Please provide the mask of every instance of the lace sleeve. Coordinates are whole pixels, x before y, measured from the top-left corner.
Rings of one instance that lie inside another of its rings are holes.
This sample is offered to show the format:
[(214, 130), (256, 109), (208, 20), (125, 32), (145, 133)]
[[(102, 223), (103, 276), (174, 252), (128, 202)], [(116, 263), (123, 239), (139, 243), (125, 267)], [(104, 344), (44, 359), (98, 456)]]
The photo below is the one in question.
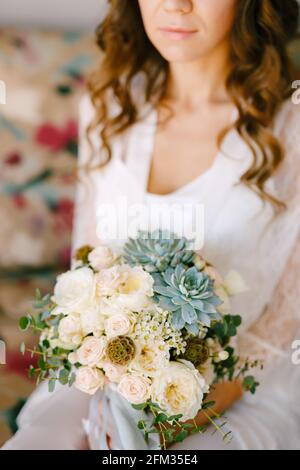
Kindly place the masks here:
[(93, 116), (93, 108), (90, 99), (88, 95), (84, 95), (79, 104), (79, 148), (77, 172), (77, 183), (75, 199), (75, 203), (72, 238), (72, 256), (77, 248), (86, 244), (94, 245), (97, 243), (96, 226), (95, 193), (94, 179), (92, 177), (92, 171), (86, 171), (84, 166), (88, 163), (91, 151), (86, 134), (87, 128)]
[(278, 358), (291, 354), (291, 346), (294, 339), (299, 335), (300, 340), (300, 311), (299, 307), (300, 299), (300, 232), (295, 247), (286, 266), (280, 282), (274, 294), (272, 301), (267, 307), (265, 311), (257, 323), (253, 326), (239, 338), (239, 347), (240, 355), (244, 358), (258, 359), (263, 361), (264, 366), (268, 365)]
[[(293, 340), (300, 336), (300, 205), (300, 140), (299, 136), (300, 122), (300, 107), (289, 102), (281, 117), (283, 121), (279, 135), (285, 149), (285, 161), (275, 180), (275, 186), (278, 190), (277, 194), (283, 200), (287, 201), (286, 215), (283, 221), (286, 231), (293, 232), (295, 241), (286, 263), (279, 282), (268, 305), (259, 320), (238, 339), (240, 357), (263, 360), (264, 366), (272, 364), (276, 359), (292, 354), (291, 348)], [(284, 243), (283, 239), (279, 242)]]

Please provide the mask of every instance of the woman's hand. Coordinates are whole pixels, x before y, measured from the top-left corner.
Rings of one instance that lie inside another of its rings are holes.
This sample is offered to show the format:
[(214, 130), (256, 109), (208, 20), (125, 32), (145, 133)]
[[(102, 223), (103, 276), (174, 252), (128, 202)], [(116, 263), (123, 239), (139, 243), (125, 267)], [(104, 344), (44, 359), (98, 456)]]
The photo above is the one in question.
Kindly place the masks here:
[[(207, 396), (206, 402), (216, 402), (210, 409), (205, 410), (205, 414), (201, 409), (195, 419), (197, 426), (201, 426), (207, 424), (209, 421), (209, 417), (214, 417), (216, 413), (219, 415), (228, 409), (237, 401), (242, 398), (243, 392), (242, 386), (239, 380), (229, 382), (224, 382), (213, 385), (211, 392)], [(194, 424), (194, 421), (187, 421)]]
[[(199, 426), (204, 426), (210, 422), (210, 418), (214, 418), (222, 413), (228, 409), (237, 401), (242, 398), (243, 392), (241, 382), (238, 380), (228, 382), (224, 382), (213, 385), (211, 391), (208, 395), (205, 401), (206, 403), (211, 402), (216, 403), (210, 408), (205, 410), (200, 410), (198, 414), (194, 420), (189, 420), (185, 422), (188, 423)], [(178, 427), (178, 432), (182, 431)]]

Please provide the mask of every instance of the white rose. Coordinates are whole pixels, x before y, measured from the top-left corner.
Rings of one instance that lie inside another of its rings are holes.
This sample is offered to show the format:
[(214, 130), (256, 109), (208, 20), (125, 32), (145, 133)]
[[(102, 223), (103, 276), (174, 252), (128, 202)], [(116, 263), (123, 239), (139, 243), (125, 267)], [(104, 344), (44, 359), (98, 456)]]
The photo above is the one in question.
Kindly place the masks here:
[(99, 271), (103, 269), (110, 268), (113, 264), (116, 258), (115, 254), (113, 252), (109, 247), (103, 246), (99, 246), (90, 252), (88, 256), (88, 259), (91, 265), (94, 269)]
[(104, 362), (103, 366), (102, 367), (104, 371), (107, 378), (112, 382), (119, 382), (124, 375), (126, 374), (127, 370), (128, 369), (124, 366), (120, 366), (113, 364), (109, 362)]
[(241, 275), (236, 271), (232, 270), (233, 271), (229, 271), (225, 278), (224, 286), (229, 296), (233, 296), (244, 292), (248, 290), (248, 287), (245, 282)]
[(121, 267), (117, 265), (110, 268), (101, 270), (100, 272), (96, 274), (95, 279), (96, 277), (96, 291), (98, 296), (101, 297), (106, 296), (110, 296), (117, 293), (121, 283), (125, 281), (127, 275), (125, 271), (121, 269)]
[(117, 304), (114, 297), (106, 298), (104, 297), (99, 299), (98, 303), (98, 307), (101, 314), (101, 315), (105, 316), (109, 316), (116, 315), (122, 313), (124, 313), (126, 309), (122, 308), (118, 305)]
[(79, 368), (76, 373), (76, 379), (74, 384), (76, 388), (88, 394), (92, 395), (100, 388), (104, 388), (105, 378), (103, 372), (95, 368), (87, 367), (89, 366), (85, 366)]
[(150, 377), (154, 377), (158, 372), (168, 366), (169, 362), (169, 354), (165, 349), (161, 349), (160, 345), (155, 342), (150, 343), (140, 343), (136, 343), (137, 348), (137, 352), (135, 358), (130, 366), (131, 369)]
[(178, 362), (170, 362), (168, 367), (162, 370), (155, 377), (153, 381), (152, 388), (151, 397), (154, 402), (158, 403), (161, 408), (165, 409), (168, 415), (182, 414), (181, 422), (189, 419), (193, 419), (201, 408), (204, 394), (208, 391), (208, 387), (204, 379), (189, 361), (182, 361)]
[(91, 304), (94, 298), (95, 290), (94, 274), (92, 270), (86, 267), (82, 267), (73, 271), (69, 271), (58, 276), (54, 291), (54, 298), (58, 306), (70, 312), (79, 312)]
[(58, 330), (59, 340), (64, 343), (69, 344), (74, 346), (78, 346), (81, 341), (83, 336), (81, 326), (80, 314), (75, 313), (65, 316), (67, 317), (62, 318), (58, 326)]
[(86, 308), (81, 313), (81, 320), (82, 330), (85, 336), (89, 334), (93, 333), (94, 336), (101, 336), (104, 330), (104, 319), (102, 315), (99, 310), (99, 306), (94, 305)]
[(121, 313), (119, 314), (113, 315), (106, 319), (104, 323), (105, 327), (105, 331), (106, 335), (110, 338), (117, 336), (125, 335), (129, 334), (132, 330), (133, 322), (133, 315), (131, 319), (128, 314), (126, 315)]
[(116, 298), (116, 302), (122, 308), (127, 308), (133, 311), (140, 310), (140, 309), (148, 306), (150, 302), (153, 295), (153, 285), (154, 281), (151, 275), (145, 271), (140, 267), (131, 267), (123, 264), (122, 268), (127, 274), (126, 279), (122, 283), (119, 288), (119, 294)]
[(129, 402), (133, 404), (140, 404), (145, 402), (149, 399), (150, 395), (150, 385), (148, 381), (144, 377), (136, 375), (131, 374), (127, 374), (123, 376), (118, 386), (118, 392)]
[(99, 338), (96, 338), (92, 336), (88, 336), (90, 337), (85, 338), (81, 346), (76, 352), (78, 362), (84, 365), (91, 366), (95, 366), (99, 365), (104, 356), (104, 353), (107, 342), (106, 338), (103, 336)]

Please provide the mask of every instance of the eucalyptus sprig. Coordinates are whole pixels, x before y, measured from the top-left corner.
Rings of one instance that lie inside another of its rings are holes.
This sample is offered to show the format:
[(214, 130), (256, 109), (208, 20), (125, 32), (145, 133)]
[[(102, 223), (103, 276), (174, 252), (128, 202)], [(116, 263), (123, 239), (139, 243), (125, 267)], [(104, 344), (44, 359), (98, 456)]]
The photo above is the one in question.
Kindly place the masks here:
[[(212, 401), (204, 403), (200, 411), (207, 418), (207, 424), (199, 425), (196, 423), (195, 419), (190, 422), (181, 422), (183, 414), (172, 415), (168, 415), (164, 409), (151, 401), (148, 401), (144, 403), (131, 406), (136, 410), (145, 411), (146, 415), (144, 419), (138, 420), (138, 429), (140, 429), (144, 436), (146, 442), (148, 442), (150, 434), (158, 434), (160, 438), (160, 446), (162, 450), (165, 450), (173, 444), (184, 441), (190, 434), (203, 434), (207, 429), (210, 423), (215, 429), (215, 431), (220, 433), (224, 441), (227, 441), (232, 432), (226, 432), (222, 429), (226, 424), (226, 422), (220, 414), (216, 413), (214, 409), (215, 402)], [(146, 418), (150, 413), (154, 417), (150, 421)]]
[[(57, 381), (63, 385), (68, 385), (71, 387), (75, 380), (76, 375), (72, 370), (72, 366), (67, 358), (70, 351), (58, 347), (52, 348), (48, 339), (43, 339), (33, 348), (26, 347), (23, 341), (20, 346), (20, 351), (23, 355), (28, 351), (32, 358), (37, 355), (37, 367), (30, 365), (28, 371), (29, 378), (35, 378), (38, 383), (47, 379), (49, 391), (54, 391), (55, 387)], [(42, 296), (38, 288), (35, 295), (35, 299), (33, 303), (33, 309), (38, 311), (36, 315), (28, 314), (20, 318), (19, 322), (19, 326), (22, 331), (32, 328), (34, 333), (40, 333), (53, 326), (55, 332), (63, 315), (52, 315), (52, 311), (56, 305), (52, 302), (49, 294)]]

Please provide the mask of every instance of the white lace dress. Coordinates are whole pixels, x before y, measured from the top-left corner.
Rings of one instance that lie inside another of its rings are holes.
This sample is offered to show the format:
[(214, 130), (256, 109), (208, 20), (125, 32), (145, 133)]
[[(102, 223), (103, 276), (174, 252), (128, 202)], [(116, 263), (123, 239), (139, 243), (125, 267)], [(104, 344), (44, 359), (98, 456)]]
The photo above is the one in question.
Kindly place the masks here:
[[(208, 431), (204, 436), (194, 435), (174, 448), (181, 449), (300, 449), (300, 366), (292, 363), (292, 344), (294, 339), (300, 339), (300, 160), (300, 107), (286, 101), (278, 113), (273, 127), (286, 151), (285, 161), (280, 170), (268, 183), (268, 190), (288, 204), (288, 209), (274, 219), (269, 203), (263, 206), (258, 196), (239, 182), (239, 178), (250, 165), (252, 156), (249, 149), (234, 129), (230, 131), (210, 169), (173, 193), (163, 196), (146, 193), (157, 120), (156, 110), (146, 105), (142, 120), (112, 141), (112, 160), (104, 169), (91, 172), (78, 186), (73, 249), (87, 243), (98, 244), (109, 221), (103, 207), (115, 207), (116, 213), (125, 214), (121, 207), (125, 199), (127, 204), (139, 204), (149, 208), (158, 203), (168, 206), (177, 202), (184, 203), (202, 204), (204, 208), (204, 241), (203, 254), (224, 274), (233, 269), (238, 270), (247, 283), (248, 290), (233, 299), (232, 310), (244, 318), (239, 344), (241, 356), (264, 359), (265, 369), (257, 374), (261, 384), (255, 396), (247, 394), (226, 413), (228, 425), (234, 435), (230, 445), (223, 444), (219, 435)], [(97, 438), (101, 433), (101, 421), (92, 414), (87, 422), (90, 397), (79, 392), (61, 387), (51, 396), (42, 384), (25, 406), (19, 417), (20, 429), (4, 448), (78, 448), (83, 434), (82, 420), (93, 448), (101, 448)], [(146, 448), (136, 430), (132, 413), (121, 399), (112, 392), (107, 410), (114, 449), (133, 449)], [(92, 104), (86, 95), (80, 104), (81, 130), (80, 164), (85, 163), (91, 154), (84, 132), (93, 115)], [(92, 140), (98, 150), (101, 146), (98, 134), (94, 133)], [(104, 242), (118, 242), (105, 238)]]

